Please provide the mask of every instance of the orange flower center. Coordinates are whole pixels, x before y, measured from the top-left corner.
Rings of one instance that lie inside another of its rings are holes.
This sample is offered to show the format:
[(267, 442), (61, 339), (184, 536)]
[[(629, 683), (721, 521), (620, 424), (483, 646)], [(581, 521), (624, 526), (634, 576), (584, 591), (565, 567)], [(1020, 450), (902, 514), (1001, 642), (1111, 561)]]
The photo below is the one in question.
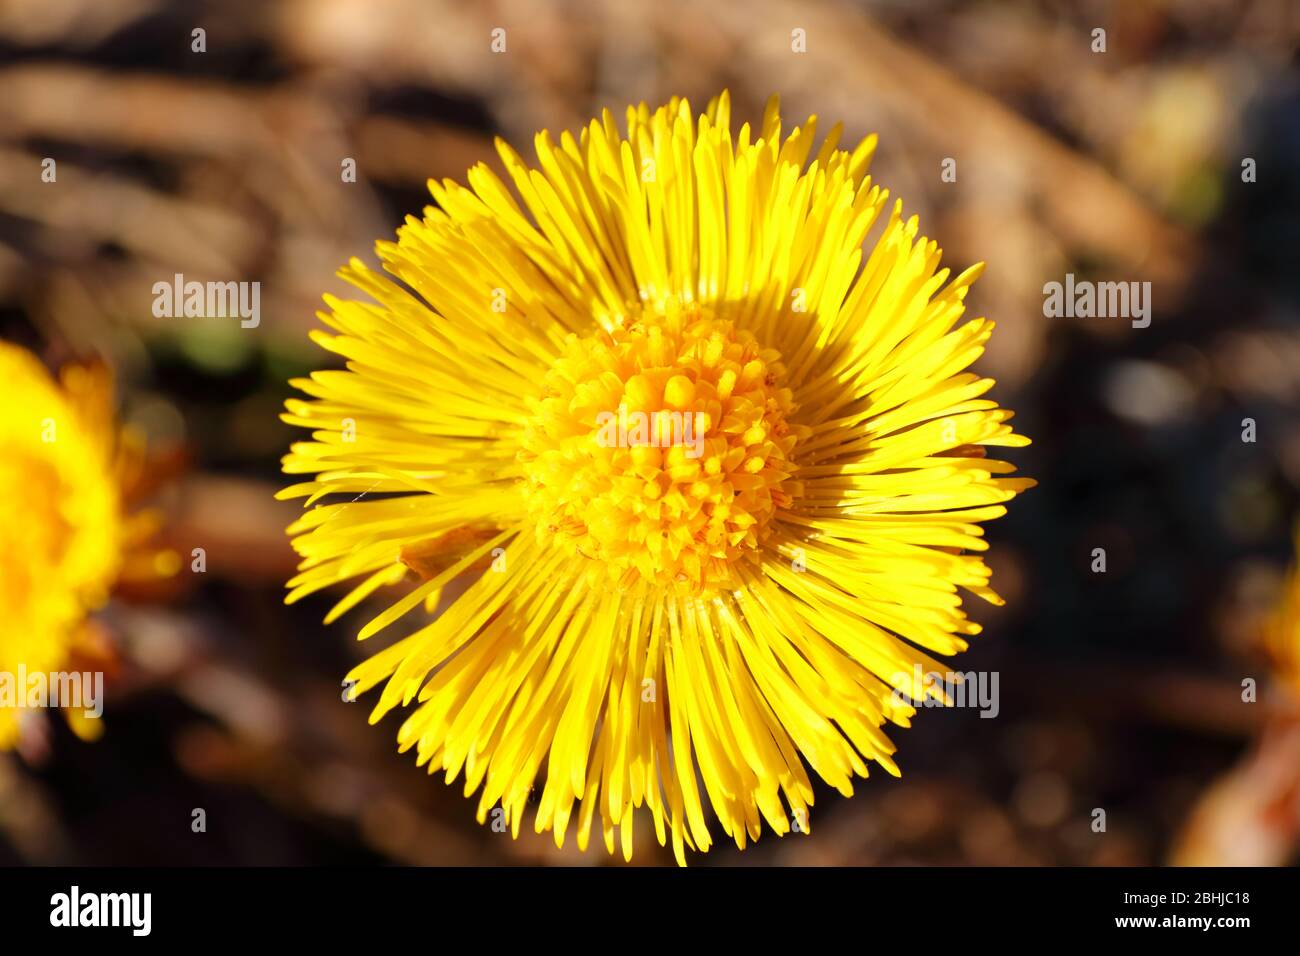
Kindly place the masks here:
[(526, 476), (528, 511), (539, 539), (592, 562), (591, 578), (629, 588), (639, 581), (698, 594), (727, 585), (734, 561), (755, 557), (777, 508), (788, 506), (795, 489), (790, 458), (799, 433), (787, 423), (794, 407), (777, 351), (762, 348), (751, 333), (699, 307), (680, 308), (671, 304), (661, 312), (645, 312), (623, 319), (615, 328), (584, 339), (571, 336), (561, 357), (548, 373), (524, 434), (520, 459)]

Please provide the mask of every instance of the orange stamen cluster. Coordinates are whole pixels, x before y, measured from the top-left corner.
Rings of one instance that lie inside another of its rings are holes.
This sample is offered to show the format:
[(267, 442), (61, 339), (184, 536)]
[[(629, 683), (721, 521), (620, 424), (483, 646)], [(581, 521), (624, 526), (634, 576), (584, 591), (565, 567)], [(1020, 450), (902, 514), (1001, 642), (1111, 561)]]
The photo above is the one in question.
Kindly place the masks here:
[(671, 304), (662, 312), (631, 316), (587, 339), (570, 336), (562, 355), (544, 379), (542, 397), (534, 401), (520, 456), (527, 482), (528, 509), (539, 538), (592, 561), (591, 577), (629, 588), (640, 581), (698, 594), (728, 585), (731, 563), (758, 550), (776, 509), (789, 506), (793, 493), (791, 454), (799, 434), (787, 421), (794, 408), (777, 351), (761, 348), (752, 334), (700, 308), (681, 309)]

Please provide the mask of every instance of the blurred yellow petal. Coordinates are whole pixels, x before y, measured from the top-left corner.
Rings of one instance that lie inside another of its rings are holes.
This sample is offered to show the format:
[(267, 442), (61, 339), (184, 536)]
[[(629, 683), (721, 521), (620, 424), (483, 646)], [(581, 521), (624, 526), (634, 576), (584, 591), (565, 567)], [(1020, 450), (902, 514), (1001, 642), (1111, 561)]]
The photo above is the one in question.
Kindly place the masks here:
[[(120, 582), (154, 578), (175, 572), (180, 560), (171, 552), (150, 550), (147, 542), (158, 527), (155, 516), (127, 514), (125, 483), (137, 480), (123, 462), (135, 460), (140, 443), (121, 436), (113, 417), (111, 376), (101, 364), (67, 365), (57, 382), (34, 356), (18, 347), (0, 341), (0, 379), (5, 385), (5, 401), (0, 404), (0, 599), (6, 612), (0, 616), (0, 678), (14, 686), (13, 700), (0, 703), (0, 750), (15, 744), (24, 707), (46, 707), (45, 695), (17, 685), (21, 675), (38, 675), (47, 683), (53, 675), (82, 670), (74, 656), (87, 650), (85, 622)], [(85, 739), (94, 739), (101, 731), (99, 720), (65, 709), (72, 728)]]

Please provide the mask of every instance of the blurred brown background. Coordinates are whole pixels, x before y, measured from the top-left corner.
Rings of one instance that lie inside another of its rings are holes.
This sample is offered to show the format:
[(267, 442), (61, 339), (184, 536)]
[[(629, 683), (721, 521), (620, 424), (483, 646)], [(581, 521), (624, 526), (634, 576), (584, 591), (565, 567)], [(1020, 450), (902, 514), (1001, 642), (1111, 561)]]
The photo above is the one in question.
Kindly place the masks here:
[[(276, 420), (290, 378), (328, 362), (307, 339), (322, 292), (349, 293), (332, 271), (428, 204), (427, 177), (459, 177), (503, 135), (529, 156), (534, 130), (577, 127), (601, 108), (687, 95), (698, 110), (726, 86), (740, 118), (754, 120), (775, 91), (791, 124), (812, 114), (882, 138), (872, 172), (944, 247), (948, 265), (989, 264), (969, 303), (1000, 322), (982, 366), (1036, 445), (1012, 457), (1041, 484), (989, 530), (995, 579), (1009, 607), (974, 611), (989, 628), (954, 668), (1000, 671), (1001, 715), (924, 710), (912, 730), (894, 732), (904, 779), (873, 775), (850, 801), (819, 791), (810, 839), (766, 837), (742, 855), (723, 846), (693, 864), (1079, 864), (1296, 861), (1300, 756), (1286, 699), (1251, 646), (1256, 618), (1273, 597), (1300, 502), (1300, 153), (1299, 12), (1290, 0), (1103, 2), (567, 2), (4, 0), (0, 4), (0, 334), (37, 350), (50, 364), (99, 353), (117, 370), (123, 415), (161, 447), (182, 449), (189, 467), (164, 500), (176, 549), (206, 548), (209, 571), (103, 613), (123, 656), (99, 743), (81, 744), (57, 722), (21, 755), (0, 755), (0, 863), (606, 863), (528, 833), (516, 842), (473, 823), (472, 804), (394, 751), (395, 717), (369, 729), (366, 704), (343, 705), (338, 682), (359, 653), (350, 637), (374, 606), (321, 628), (328, 595), (288, 609), (280, 602), (294, 559), (281, 532), (298, 508), (271, 500), (291, 431)], [(1042, 286), (1069, 271), (1084, 279), (1152, 281), (1155, 318), (1146, 330), (1115, 319), (1044, 319)], [(188, 280), (261, 281), (262, 323), (154, 318), (152, 286), (178, 272)], [(638, 863), (671, 862), (647, 830), (638, 836)], [(1241, 703), (1242, 678), (1261, 682), (1260, 703)], [(1108, 549), (1108, 573), (1090, 573), (1092, 548)], [(40, 182), (44, 157), (57, 160), (58, 183)], [(191, 810), (206, 809), (208, 832), (191, 833)], [(1257, 420), (1258, 442), (1242, 443), (1242, 418)], [(343, 159), (356, 159), (358, 182), (341, 182)], [(1093, 808), (1107, 810), (1107, 832), (1092, 832)], [(957, 160), (957, 182), (941, 181), (943, 159)], [(1257, 182), (1241, 182), (1245, 157), (1257, 161)], [(506, 52), (490, 51), (495, 27), (506, 29)], [(794, 29), (806, 31), (806, 53), (792, 52)], [(206, 52), (193, 52), (193, 29), (206, 30)], [(1097, 27), (1106, 29), (1106, 53), (1092, 51)]]

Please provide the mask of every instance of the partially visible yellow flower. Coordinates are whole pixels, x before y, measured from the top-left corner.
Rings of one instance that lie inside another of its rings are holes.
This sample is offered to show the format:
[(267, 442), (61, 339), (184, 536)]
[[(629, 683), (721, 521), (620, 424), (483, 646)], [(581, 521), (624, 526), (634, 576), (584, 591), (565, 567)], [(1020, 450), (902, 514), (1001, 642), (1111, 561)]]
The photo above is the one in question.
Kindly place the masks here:
[(1263, 632), (1263, 646), (1276, 675), (1296, 700), (1300, 704), (1300, 524), (1295, 531), (1295, 561), (1286, 578), (1278, 604), (1266, 620)]
[[(740, 848), (764, 829), (808, 832), (813, 773), (846, 796), (872, 760), (897, 775), (884, 723), (908, 726), (915, 700), (943, 693), (914, 675), (942, 669), (926, 652), (954, 654), (980, 629), (963, 613), (960, 589), (993, 602), (981, 525), (1030, 484), (984, 448), (1027, 444), (987, 392), (994, 382), (968, 371), (994, 328), (989, 320), (960, 321), (978, 265), (952, 277), (937, 248), (866, 173), (876, 137), (841, 151), (838, 124), (818, 143), (816, 118), (784, 135), (775, 99), (757, 129), (732, 130), (726, 93), (697, 118), (686, 101), (628, 108), (626, 138), (608, 111), (575, 136), (536, 136), (537, 168), (497, 141), (514, 192), (483, 163), (468, 171), (468, 185), (429, 182), (436, 203), (376, 250), (395, 283), (355, 260), (339, 273), (378, 304), (330, 298), (315, 340), (348, 364), (292, 383), (310, 398), (288, 400), (286, 421), (313, 431), (284, 458), (284, 472), (311, 476), (281, 493), (314, 505), (289, 529), (302, 560), (287, 601), (359, 577), (326, 621), (414, 571), (413, 588), (359, 632), (366, 639), (423, 605), (430, 610), (459, 575), (474, 575), (461, 595), (349, 674), (359, 693), (387, 681), (371, 720), (400, 704), (414, 707), (397, 734), (401, 748), (478, 797), (477, 818), (517, 829), (533, 801), (536, 827), (562, 844), (571, 820), (584, 849), (597, 815), (607, 851), (631, 856), (634, 811), (646, 807), (659, 843), (704, 851), (712, 844), (708, 811)], [(879, 238), (863, 248), (882, 211)]]
[[(76, 651), (87, 644), (86, 615), (103, 604), (118, 580), (174, 570), (176, 556), (143, 547), (155, 529), (156, 521), (150, 513), (127, 515), (123, 487), (135, 478), (140, 461), (138, 440), (119, 434), (113, 419), (111, 379), (101, 365), (69, 365), (57, 383), (34, 356), (20, 348), (0, 341), (0, 376), (5, 396), (0, 405), (0, 613), (0, 671), (15, 681), (21, 667), (28, 674), (64, 671)], [(0, 750), (13, 746), (26, 710), (0, 706)], [(79, 710), (65, 711), (72, 727), (85, 737), (97, 735), (100, 723), (82, 718)]]

